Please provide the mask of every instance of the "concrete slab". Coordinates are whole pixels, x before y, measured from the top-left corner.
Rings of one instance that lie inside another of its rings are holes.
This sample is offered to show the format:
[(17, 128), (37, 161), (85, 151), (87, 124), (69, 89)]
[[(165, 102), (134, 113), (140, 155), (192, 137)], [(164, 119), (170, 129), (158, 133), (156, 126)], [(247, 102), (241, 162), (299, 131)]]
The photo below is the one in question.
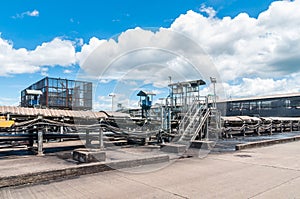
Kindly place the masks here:
[(292, 137), (284, 138), (268, 140), (257, 141), (255, 142), (250, 142), (236, 145), (235, 148), (236, 150), (240, 150), (253, 148), (267, 146), (271, 145), (284, 143), (298, 141), (300, 140), (300, 136), (294, 136)]
[(73, 151), (73, 160), (75, 160), (82, 163), (99, 162), (105, 161), (106, 159), (106, 152), (99, 149), (90, 149), (92, 150), (84, 149), (77, 149)]
[(14, 198), (96, 198), (100, 197), (103, 198), (298, 198), (300, 195), (299, 189), (300, 183), (300, 142), (289, 143), (225, 154), (214, 154), (202, 159), (196, 158), (180, 159), (169, 166), (154, 172), (148, 172), (136, 174), (117, 171), (104, 172), (91, 175), (87, 175), (65, 181), (61, 181), (38, 185), (14, 188), (8, 188), (0, 189), (0, 195), (7, 199)]
[(170, 153), (180, 154), (185, 152), (187, 148), (185, 145), (176, 144), (170, 143), (165, 144), (161, 145), (161, 151), (165, 152)]
[(107, 162), (99, 162), (87, 164), (82, 164), (50, 169), (46, 169), (38, 171), (33, 170), (29, 172), (21, 174), (11, 175), (0, 178), (0, 188), (12, 186), (15, 186), (29, 184), (34, 184), (43, 182), (69, 178), (71, 177), (107, 171), (126, 168), (137, 167), (144, 165), (151, 164), (155, 164), (169, 161), (169, 156), (165, 155), (160, 155), (158, 156), (154, 156), (142, 158), (126, 160), (122, 160)]
[(202, 149), (211, 150), (214, 146), (216, 142), (212, 141), (196, 140), (195, 140), (191, 142), (191, 146), (189, 147), (193, 148)]

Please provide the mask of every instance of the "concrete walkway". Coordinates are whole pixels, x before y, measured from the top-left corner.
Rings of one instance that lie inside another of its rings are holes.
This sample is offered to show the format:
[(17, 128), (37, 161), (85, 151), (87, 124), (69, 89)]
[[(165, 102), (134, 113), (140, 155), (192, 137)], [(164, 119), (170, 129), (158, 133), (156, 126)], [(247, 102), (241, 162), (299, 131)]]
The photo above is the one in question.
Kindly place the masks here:
[[(183, 159), (178, 160), (166, 167), (152, 172), (147, 172), (152, 168), (143, 167), (125, 171), (111, 171), (82, 176), (72, 179), (50, 183), (12, 188), (8, 188), (0, 189), (0, 198), (94, 198), (300, 198), (300, 142), (291, 142), (293, 143), (280, 144), (267, 147), (245, 150), (233, 153), (223, 154), (214, 154), (202, 159), (195, 158)], [(140, 173), (133, 173), (140, 169)]]

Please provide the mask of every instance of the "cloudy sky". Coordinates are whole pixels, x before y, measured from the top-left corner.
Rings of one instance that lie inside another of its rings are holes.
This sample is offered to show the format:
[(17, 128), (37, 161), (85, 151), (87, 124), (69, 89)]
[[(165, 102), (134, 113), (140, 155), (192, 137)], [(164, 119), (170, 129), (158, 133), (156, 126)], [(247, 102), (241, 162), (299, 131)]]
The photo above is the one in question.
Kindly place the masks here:
[(174, 82), (201, 78), (207, 82), (207, 88), (203, 88), (203, 93), (210, 93), (209, 77), (213, 76), (217, 77), (219, 93), (222, 93), (222, 97), (228, 98), (300, 92), (300, 0), (290, 1), (233, 0), (229, 1), (211, 0), (163, 0), (142, 1), (134, 0), (123, 1), (113, 0), (108, 1), (84, 0), (72, 1), (44, 0), (12, 0), (0, 3), (0, 105), (18, 105), (20, 100), (20, 91), (45, 76), (93, 81), (94, 85), (94, 110), (105, 110), (110, 108), (111, 99), (108, 95), (113, 92), (119, 102), (127, 106), (134, 104), (135, 92), (141, 89), (156, 91), (157, 98), (166, 96), (169, 75)]

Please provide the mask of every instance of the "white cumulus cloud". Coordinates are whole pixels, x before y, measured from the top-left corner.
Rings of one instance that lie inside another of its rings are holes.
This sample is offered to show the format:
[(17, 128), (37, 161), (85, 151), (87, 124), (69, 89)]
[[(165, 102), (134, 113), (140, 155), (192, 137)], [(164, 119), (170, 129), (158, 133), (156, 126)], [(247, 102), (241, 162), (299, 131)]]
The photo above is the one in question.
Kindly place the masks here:
[(74, 71), (67, 69), (62, 72), (65, 74), (70, 74)]
[(11, 18), (17, 19), (15, 18), (24, 18), (25, 16), (34, 17), (38, 17), (39, 15), (39, 11), (35, 9), (36, 10), (31, 11), (27, 11), (19, 14), (17, 14)]
[(225, 17), (221, 19), (214, 17), (205, 17), (198, 13), (190, 11), (176, 19), (170, 29), (182, 32), (199, 43), (213, 59), (213, 61), (225, 83), (230, 86), (225, 88), (231, 90), (228, 94), (234, 94), (240, 96), (252, 96), (258, 94), (268, 94), (282, 92), (287, 92), (300, 91), (296, 86), (294, 76), (298, 76), (300, 72), (300, 13), (296, 10), (300, 10), (300, 0), (293, 1), (277, 1), (272, 3), (267, 10), (263, 12), (256, 18), (250, 18), (247, 13), (242, 13), (233, 18)]
[(200, 12), (206, 13), (210, 19), (211, 18), (212, 18), (216, 16), (217, 12), (211, 7), (207, 7), (203, 4), (202, 3), (200, 10)]
[[(278, 1), (274, 2), (256, 18), (252, 18), (246, 13), (241, 13), (233, 18), (229, 17), (217, 18), (216, 12), (213, 8), (202, 5), (199, 13), (190, 11), (179, 16), (168, 29), (161, 28), (155, 32), (137, 28), (121, 33), (116, 40), (100, 40), (96, 38), (92, 38), (89, 43), (84, 45), (81, 52), (77, 54), (81, 68), (87, 73), (98, 77), (105, 74), (107, 79), (131, 79), (144, 80), (144, 83), (155, 82), (157, 86), (166, 85), (168, 76), (174, 76), (174, 79), (187, 79), (206, 78), (219, 72), (218, 82), (223, 81), (226, 95), (246, 96), (261, 95), (282, 92), (296, 92), (300, 90), (295, 83), (300, 83), (297, 79), (300, 75), (300, 0), (293, 1)], [(200, 65), (200, 74), (191, 68), (196, 65)], [(204, 50), (213, 61), (212, 65), (205, 55)]]
[(39, 11), (35, 10), (34, 10), (31, 12), (27, 11), (26, 13), (29, 17), (30, 16), (34, 17), (39, 16)]
[(202, 77), (209, 78), (210, 75), (215, 74), (214, 68), (209, 59), (199, 45), (192, 40), (177, 32), (162, 28), (155, 32), (138, 28), (125, 31), (115, 40), (99, 40), (92, 38), (88, 44), (84, 45), (81, 52), (77, 54), (81, 67), (85, 72), (98, 78), (103, 77), (107, 79), (128, 80), (143, 80), (145, 84), (151, 82), (155, 82), (156, 86), (166, 86), (168, 82), (168, 76), (172, 76), (173, 81), (192, 79), (198, 79)]
[(69, 66), (76, 63), (75, 50), (72, 42), (67, 40), (63, 40), (59, 38), (56, 38), (49, 42), (45, 42), (37, 47), (33, 50), (28, 50), (24, 48), (20, 48), (18, 49), (14, 48), (13, 43), (6, 40), (0, 37), (0, 76), (4, 76), (16, 74), (41, 72), (42, 74), (46, 74), (47, 71), (44, 66), (54, 66), (58, 65), (63, 66)]

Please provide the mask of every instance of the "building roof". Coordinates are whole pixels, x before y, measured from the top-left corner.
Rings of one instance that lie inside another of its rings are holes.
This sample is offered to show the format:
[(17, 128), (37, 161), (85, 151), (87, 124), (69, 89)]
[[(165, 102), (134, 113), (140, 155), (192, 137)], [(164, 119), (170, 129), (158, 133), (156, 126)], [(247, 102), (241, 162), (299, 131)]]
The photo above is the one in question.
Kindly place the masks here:
[(202, 85), (204, 85), (207, 83), (203, 80), (199, 79), (200, 80), (195, 80), (183, 82), (172, 83), (168, 85), (169, 87), (172, 86), (190, 86), (194, 87)]
[(274, 95), (260, 96), (251, 97), (243, 98), (238, 98), (222, 100), (218, 100), (217, 102), (235, 102), (244, 101), (261, 100), (273, 99), (280, 98), (285, 98), (296, 97), (300, 97), (300, 93), (290, 93), (288, 94), (278, 94)]
[(31, 95), (42, 95), (43, 94), (41, 90), (34, 90), (26, 89), (26, 94)]
[(142, 91), (142, 90), (136, 95), (139, 96), (145, 96), (152, 95), (156, 95), (156, 94), (152, 92)]

